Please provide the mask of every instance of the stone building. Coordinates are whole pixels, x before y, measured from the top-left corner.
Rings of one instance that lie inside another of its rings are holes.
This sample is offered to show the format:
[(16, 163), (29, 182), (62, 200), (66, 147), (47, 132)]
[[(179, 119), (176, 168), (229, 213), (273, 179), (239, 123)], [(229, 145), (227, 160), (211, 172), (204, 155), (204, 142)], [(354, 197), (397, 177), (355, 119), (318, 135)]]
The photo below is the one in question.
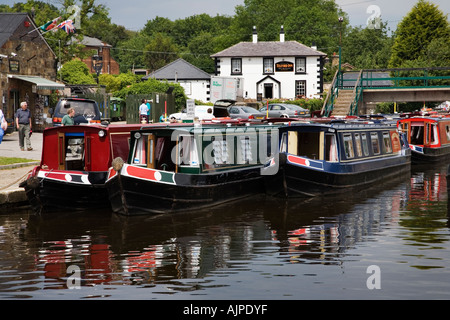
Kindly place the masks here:
[(20, 102), (26, 101), (32, 114), (33, 130), (37, 131), (41, 130), (47, 126), (47, 113), (50, 95), (56, 90), (63, 90), (65, 85), (56, 82), (57, 70), (57, 57), (32, 19), (25, 13), (0, 13), (0, 82), (1, 106), (6, 118), (13, 118), (15, 112), (20, 106)]

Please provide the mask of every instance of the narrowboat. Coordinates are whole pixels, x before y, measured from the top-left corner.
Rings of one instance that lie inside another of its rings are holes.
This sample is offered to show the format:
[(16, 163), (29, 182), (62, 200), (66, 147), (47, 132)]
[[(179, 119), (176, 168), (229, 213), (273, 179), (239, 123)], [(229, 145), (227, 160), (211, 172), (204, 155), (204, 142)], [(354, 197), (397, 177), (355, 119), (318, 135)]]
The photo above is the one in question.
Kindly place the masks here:
[(80, 125), (46, 128), (43, 132), (42, 154), (40, 164), (32, 169), (25, 181), (21, 183), (20, 187), (24, 188), (29, 202), (35, 212), (62, 210), (78, 210), (88, 208), (109, 207), (108, 195), (104, 185), (111, 162), (116, 157), (127, 156), (129, 151), (130, 131), (140, 128), (140, 124), (131, 125), (121, 124), (105, 126), (96, 124), (94, 125)]
[(274, 166), (272, 160), (278, 152), (278, 130), (276, 126), (259, 124), (257, 125), (212, 123), (208, 124), (160, 128), (150, 127), (132, 132), (129, 157), (126, 161), (122, 159), (114, 159), (106, 183), (113, 212), (127, 216), (144, 214), (153, 215), (178, 212), (212, 206), (258, 193), (264, 193), (264, 183), (261, 173), (262, 167), (267, 172), (269, 166)]
[(412, 164), (429, 163), (436, 163), (449, 158), (450, 156), (450, 118), (444, 117), (412, 117), (398, 120), (398, 126), (400, 130), (406, 134), (411, 151)]
[(356, 122), (345, 122), (328, 124), (314, 123), (293, 123), (279, 127), (280, 146), (279, 157), (280, 163), (277, 175), (265, 175), (266, 191), (269, 195), (276, 195), (286, 197), (311, 197), (329, 194), (335, 194), (347, 191), (353, 188), (361, 188), (377, 182), (382, 182), (397, 176), (402, 176), (410, 173), (411, 161), (411, 152), (406, 142), (397, 129), (396, 125), (374, 124), (364, 124)]

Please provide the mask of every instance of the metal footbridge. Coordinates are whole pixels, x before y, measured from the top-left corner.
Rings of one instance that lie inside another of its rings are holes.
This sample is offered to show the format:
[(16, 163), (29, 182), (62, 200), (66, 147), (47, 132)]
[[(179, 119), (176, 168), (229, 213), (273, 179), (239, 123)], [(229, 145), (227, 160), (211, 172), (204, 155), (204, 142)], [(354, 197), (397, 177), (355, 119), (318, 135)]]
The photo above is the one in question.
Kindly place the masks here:
[(343, 72), (338, 70), (335, 74), (321, 111), (321, 116), (342, 116), (364, 114), (369, 113), (371, 108), (377, 103), (384, 102), (411, 102), (415, 101), (426, 102), (439, 102), (450, 100), (450, 67), (424, 68), (368, 69), (357, 71)]

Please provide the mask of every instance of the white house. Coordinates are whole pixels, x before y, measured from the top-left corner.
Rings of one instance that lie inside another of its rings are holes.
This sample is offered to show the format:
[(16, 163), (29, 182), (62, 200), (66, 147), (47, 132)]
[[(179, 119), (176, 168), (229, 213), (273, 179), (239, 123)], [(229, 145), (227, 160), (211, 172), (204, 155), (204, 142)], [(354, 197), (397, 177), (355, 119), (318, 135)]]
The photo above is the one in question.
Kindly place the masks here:
[(190, 99), (196, 99), (205, 102), (210, 101), (210, 85), (211, 75), (180, 58), (153, 72), (142, 78), (144, 80), (152, 78), (159, 80), (165, 80), (179, 83), (184, 88), (186, 96)]
[(216, 76), (225, 77), (243, 77), (243, 98), (260, 100), (281, 98), (292, 99), (298, 97), (317, 98), (323, 90), (323, 65), (326, 54), (319, 51), (314, 47), (308, 47), (296, 41), (285, 41), (283, 26), (281, 29), (279, 41), (259, 42), (255, 27), (253, 28), (253, 42), (242, 42), (211, 56), (215, 59), (216, 71)]

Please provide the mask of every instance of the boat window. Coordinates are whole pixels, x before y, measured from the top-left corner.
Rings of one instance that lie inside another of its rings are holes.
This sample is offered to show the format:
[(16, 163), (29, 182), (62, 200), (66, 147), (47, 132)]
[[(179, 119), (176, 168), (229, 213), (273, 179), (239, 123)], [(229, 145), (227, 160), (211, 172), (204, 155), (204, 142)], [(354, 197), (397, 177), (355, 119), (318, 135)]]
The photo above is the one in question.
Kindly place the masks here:
[(392, 147), (391, 138), (389, 132), (383, 132), (383, 137), (384, 149), (386, 153), (392, 153)]
[(331, 162), (337, 162), (338, 160), (337, 146), (336, 139), (336, 135), (334, 134), (326, 134), (325, 139), (325, 151), (326, 155), (325, 156), (325, 160)]
[(431, 123), (429, 134), (429, 144), (432, 145), (437, 145), (438, 143), (438, 137), (437, 124), (433, 123), (432, 125)]
[(415, 145), (423, 145), (424, 141), (424, 123), (422, 122), (412, 122), (411, 127), (410, 138), (410, 142), (408, 143)]
[(369, 135), (371, 135), (372, 149), (374, 155), (380, 154), (380, 150), (379, 141), (378, 133), (374, 132)]
[(195, 137), (190, 135), (188, 136), (179, 136), (178, 145), (178, 157), (179, 155), (178, 164), (179, 166), (183, 166), (198, 167), (199, 165), (197, 147)]
[(84, 138), (83, 134), (66, 134), (66, 146), (65, 163), (66, 161), (65, 169), (70, 170), (84, 170), (84, 165), (85, 156), (84, 151), (85, 147), (84, 142)]
[(147, 140), (142, 137), (135, 143), (135, 146), (133, 154), (133, 164), (141, 164), (145, 165), (146, 163)]
[(228, 154), (227, 143), (226, 139), (215, 140), (213, 136), (212, 141), (213, 139), (213, 147), (214, 161), (215, 165), (219, 165), (227, 164), (228, 162)]
[(447, 142), (449, 142), (450, 140), (450, 125), (446, 125), (446, 132)]
[(359, 133), (355, 133), (354, 138), (355, 136), (356, 152), (356, 153), (358, 157), (362, 157), (362, 148), (360, 135)]
[(280, 143), (280, 152), (287, 152), (287, 135), (285, 131), (282, 135)]
[(237, 150), (237, 163), (241, 164), (244, 163), (252, 163), (253, 161), (253, 154), (252, 149), (251, 138), (248, 136), (242, 136), (240, 137), (239, 138), (239, 146)]
[(311, 159), (320, 159), (319, 144), (320, 146), (320, 132), (299, 132), (298, 135), (297, 150), (297, 155), (307, 157)]
[(363, 151), (365, 156), (368, 156), (369, 154), (369, 149), (368, 144), (367, 137), (366, 133), (362, 133), (361, 136)]
[(345, 154), (347, 159), (355, 157), (354, 156), (353, 141), (352, 136), (351, 134), (344, 134), (344, 146)]

